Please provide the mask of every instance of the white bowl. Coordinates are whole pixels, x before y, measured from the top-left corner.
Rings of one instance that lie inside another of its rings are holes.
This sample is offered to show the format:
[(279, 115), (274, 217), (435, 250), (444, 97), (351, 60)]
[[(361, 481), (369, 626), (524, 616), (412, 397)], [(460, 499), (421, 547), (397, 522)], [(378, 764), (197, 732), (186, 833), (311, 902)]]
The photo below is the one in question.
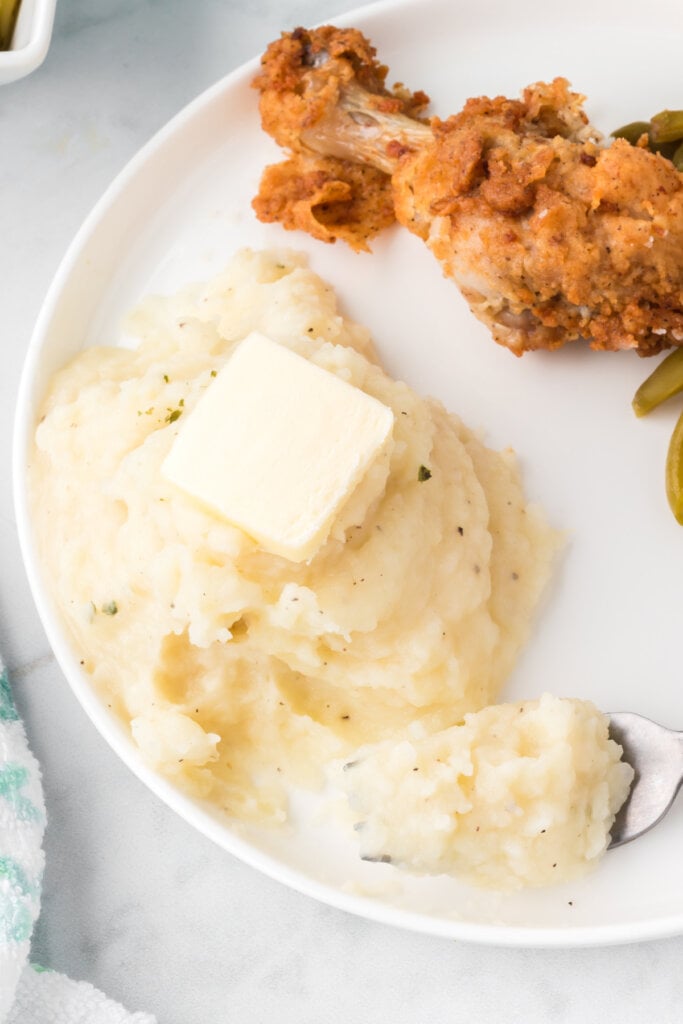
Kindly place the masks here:
[(56, 0), (21, 0), (20, 7), (11, 47), (8, 51), (0, 51), (0, 84), (8, 83), (26, 76), (42, 64), (49, 49), (56, 5)]

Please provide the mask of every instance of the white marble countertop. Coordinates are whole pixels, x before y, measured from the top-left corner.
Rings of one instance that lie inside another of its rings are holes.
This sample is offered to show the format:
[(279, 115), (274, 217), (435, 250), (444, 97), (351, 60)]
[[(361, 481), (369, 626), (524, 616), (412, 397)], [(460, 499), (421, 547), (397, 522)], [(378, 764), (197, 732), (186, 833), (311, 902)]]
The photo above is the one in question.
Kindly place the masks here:
[[(33, 960), (93, 983), (131, 1008), (154, 1012), (161, 1024), (274, 1021), (316, 1024), (357, 1021), (468, 1021), (491, 1022), (678, 1021), (683, 1003), (682, 939), (634, 946), (580, 951), (533, 951), (484, 948), (406, 933), (357, 919), (318, 904), (254, 872), (196, 834), (148, 792), (116, 758), (82, 713), (52, 658), (29, 594), (18, 548), (9, 484), (0, 493), (0, 641), (34, 750), (43, 765), (49, 818), (44, 903), (34, 942)], [(319, 21), (338, 13), (340, 0), (162, 0), (59, 0), (53, 47), (44, 66), (26, 80), (0, 89), (0, 252), (2, 373), (0, 377), (0, 473), (9, 482), (12, 415), (21, 365), (38, 307), (60, 257), (88, 209), (127, 160), (174, 112), (224, 73), (260, 51), (282, 28)]]

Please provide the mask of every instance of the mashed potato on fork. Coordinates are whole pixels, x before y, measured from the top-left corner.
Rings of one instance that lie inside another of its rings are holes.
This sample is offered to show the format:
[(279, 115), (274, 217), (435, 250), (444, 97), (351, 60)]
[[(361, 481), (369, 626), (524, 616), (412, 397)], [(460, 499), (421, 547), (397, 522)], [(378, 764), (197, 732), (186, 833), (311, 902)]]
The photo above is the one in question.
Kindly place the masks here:
[[(140, 339), (136, 348), (88, 348), (54, 378), (42, 410), (30, 472), (34, 521), (39, 548), (85, 670), (106, 702), (127, 721), (147, 761), (188, 789), (242, 820), (284, 821), (290, 786), (320, 786), (330, 765), (366, 745), (405, 743), (416, 728), (425, 737), (453, 728), (495, 700), (524, 642), (560, 542), (538, 508), (526, 503), (512, 452), (491, 452), (456, 416), (386, 375), (376, 360), (368, 332), (340, 316), (332, 290), (292, 252), (241, 252), (219, 278), (171, 297), (148, 298), (130, 318), (129, 330)], [(395, 425), (389, 458), (373, 467), (343, 505), (323, 546), (307, 563), (298, 564), (260, 549), (257, 543), (165, 480), (159, 470), (182, 424), (241, 339), (255, 329), (373, 396), (393, 410)], [(597, 774), (589, 785), (610, 784), (599, 822), (600, 841), (567, 854), (574, 868), (602, 853), (615, 809), (627, 793), (629, 768)], [(618, 763), (620, 750), (607, 737), (607, 728), (591, 730), (591, 743), (610, 766)], [(421, 870), (450, 870), (442, 848), (433, 863), (414, 864)], [(519, 884), (519, 875), (501, 870), (493, 884)]]

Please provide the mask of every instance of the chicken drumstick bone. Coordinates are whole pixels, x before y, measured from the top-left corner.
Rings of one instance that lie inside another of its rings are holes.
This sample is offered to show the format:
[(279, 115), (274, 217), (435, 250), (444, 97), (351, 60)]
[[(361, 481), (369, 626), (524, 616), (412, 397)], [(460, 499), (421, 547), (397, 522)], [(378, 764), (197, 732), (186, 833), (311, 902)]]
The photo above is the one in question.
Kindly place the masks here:
[(564, 78), (528, 87), (520, 100), (478, 98), (467, 101), (460, 113), (443, 121), (421, 119), (427, 96), (384, 86), (387, 70), (376, 61), (374, 47), (357, 31), (330, 27), (286, 33), (266, 50), (257, 79), (263, 127), (291, 154), (288, 160), (265, 171), (254, 206), (260, 219), (303, 229), (329, 242), (341, 237), (357, 249), (367, 248), (367, 238), (395, 219), (422, 238), (460, 288), (475, 315), (489, 327), (495, 339), (517, 354), (540, 348), (553, 349), (581, 336), (600, 349), (634, 349), (644, 356), (683, 342), (683, 176), (668, 160), (619, 139), (605, 147), (582, 111), (583, 97), (571, 92)]

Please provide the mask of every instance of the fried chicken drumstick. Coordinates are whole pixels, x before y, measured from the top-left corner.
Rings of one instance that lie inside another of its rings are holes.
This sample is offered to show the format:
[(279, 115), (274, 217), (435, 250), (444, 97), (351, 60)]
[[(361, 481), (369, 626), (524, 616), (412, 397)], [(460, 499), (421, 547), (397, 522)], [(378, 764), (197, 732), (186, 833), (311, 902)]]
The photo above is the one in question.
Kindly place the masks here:
[(329, 27), (293, 31), (267, 47), (257, 79), (263, 128), (291, 155), (283, 163), (266, 168), (254, 206), (260, 219), (303, 230), (324, 241), (345, 240), (356, 249), (367, 249), (367, 239), (395, 219), (425, 241), (448, 275), (456, 281), (475, 315), (489, 327), (495, 339), (517, 354), (536, 349), (553, 349), (581, 336), (597, 349), (634, 349), (643, 356), (683, 343), (683, 176), (667, 159), (619, 139), (604, 147), (582, 109), (583, 97), (571, 92), (564, 78), (527, 87), (521, 100), (479, 98), (468, 100), (461, 112), (445, 120), (421, 118), (429, 98), (402, 88), (386, 89), (387, 69), (376, 62), (374, 49), (358, 30)]

